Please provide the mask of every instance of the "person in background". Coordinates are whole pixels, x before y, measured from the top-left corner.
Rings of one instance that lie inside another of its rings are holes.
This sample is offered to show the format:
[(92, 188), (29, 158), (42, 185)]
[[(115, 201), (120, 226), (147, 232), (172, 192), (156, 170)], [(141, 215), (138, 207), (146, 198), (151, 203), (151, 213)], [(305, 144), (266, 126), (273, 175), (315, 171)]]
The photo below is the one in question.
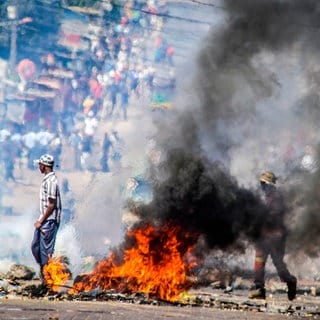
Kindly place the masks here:
[(122, 80), (120, 84), (120, 91), (121, 101), (120, 106), (122, 110), (123, 114), (123, 119), (125, 120), (129, 119), (127, 117), (127, 111), (129, 103), (129, 91), (128, 87), (127, 82), (126, 80)]
[(40, 192), (40, 214), (38, 219), (34, 224), (35, 229), (31, 247), (32, 254), (40, 267), (40, 275), (43, 281), (43, 267), (48, 264), (49, 258), (51, 258), (54, 252), (55, 241), (61, 218), (61, 208), (62, 210), (60, 192), (57, 176), (53, 170), (54, 162), (53, 156), (48, 154), (44, 154), (34, 163), (38, 163), (40, 172), (44, 175), (41, 185)]
[(106, 132), (105, 132), (103, 141), (102, 146), (102, 156), (100, 160), (101, 168), (102, 172), (110, 172), (109, 164), (108, 163), (110, 155), (110, 150), (112, 146), (112, 142), (111, 141), (108, 133)]
[(315, 173), (317, 171), (318, 167), (317, 151), (316, 151), (315, 147), (311, 146), (312, 145), (307, 145), (305, 148), (303, 156), (301, 160), (301, 168), (307, 172), (311, 173)]
[(6, 136), (4, 141), (0, 143), (1, 149), (0, 162), (3, 166), (4, 170), (4, 176), (6, 181), (13, 180), (11, 181), (16, 182), (16, 180), (14, 176), (14, 167), (16, 156), (17, 158), (16, 150), (10, 138), (10, 136)]
[(63, 211), (63, 215), (61, 221), (61, 225), (65, 225), (69, 223), (74, 219), (75, 211), (75, 198), (74, 193), (70, 190), (69, 183), (68, 179), (64, 178), (62, 182), (62, 192), (61, 196), (64, 207)]
[(284, 217), (285, 209), (283, 197), (279, 190), (276, 187), (276, 181), (277, 179), (274, 173), (268, 171), (263, 173), (260, 177), (261, 197), (263, 202), (266, 206), (268, 214), (265, 219), (261, 234), (256, 244), (255, 249), (254, 280), (255, 289), (249, 293), (249, 298), (254, 299), (266, 299), (265, 280), (265, 267), (268, 256), (270, 255), (276, 268), (281, 281), (286, 282), (288, 289), (288, 299), (293, 300), (296, 296), (297, 279), (289, 272), (284, 260), (286, 240), (287, 231), (284, 222)]

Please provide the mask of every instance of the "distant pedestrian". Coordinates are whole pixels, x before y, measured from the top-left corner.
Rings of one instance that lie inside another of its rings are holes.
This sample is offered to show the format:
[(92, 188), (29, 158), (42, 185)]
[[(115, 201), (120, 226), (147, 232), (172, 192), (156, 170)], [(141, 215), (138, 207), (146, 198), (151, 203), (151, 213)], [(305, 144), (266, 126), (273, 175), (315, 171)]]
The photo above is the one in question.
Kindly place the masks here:
[(102, 146), (102, 156), (100, 161), (101, 167), (102, 172), (109, 172), (110, 170), (108, 162), (110, 153), (110, 150), (112, 146), (112, 143), (107, 132), (106, 132), (104, 136), (104, 138)]
[(74, 219), (75, 213), (75, 196), (73, 192), (71, 190), (69, 186), (69, 182), (68, 179), (63, 179), (62, 184), (62, 192), (61, 196), (63, 204), (63, 215), (61, 221), (61, 225), (65, 225), (69, 223)]
[(112, 116), (117, 104), (117, 97), (119, 89), (118, 85), (113, 79), (112, 82), (109, 88), (110, 90), (110, 91), (111, 109), (109, 115)]
[(43, 281), (43, 267), (48, 264), (49, 258), (51, 258), (54, 252), (55, 243), (56, 237), (60, 222), (61, 216), (61, 200), (58, 180), (53, 170), (54, 162), (54, 157), (48, 154), (44, 154), (37, 160), (34, 161), (38, 163), (40, 172), (44, 175), (41, 185), (40, 192), (40, 214), (38, 219), (34, 224), (35, 228), (34, 235), (31, 246), (32, 253), (36, 261), (40, 267), (40, 275)]
[(16, 181), (14, 175), (14, 167), (16, 156), (17, 156), (16, 151), (14, 145), (10, 139), (10, 136), (6, 136), (5, 140), (1, 143), (1, 149), (2, 151), (0, 156), (1, 164), (3, 165), (4, 171), (4, 176), (6, 181), (12, 180), (14, 182)]
[(134, 95), (136, 99), (140, 97), (139, 86), (140, 82), (139, 75), (136, 69), (134, 68), (129, 71), (130, 90)]
[(318, 167), (318, 162), (316, 149), (312, 146), (311, 145), (307, 145), (305, 148), (303, 156), (301, 160), (301, 168), (305, 171), (310, 173), (314, 173), (317, 171)]
[(173, 56), (175, 51), (175, 48), (173, 46), (169, 45), (168, 46), (166, 49), (166, 55), (168, 63), (172, 66), (174, 66)]
[(82, 147), (83, 135), (85, 134), (82, 134), (81, 130), (77, 130), (77, 131), (72, 133), (69, 139), (73, 154), (74, 160), (74, 170), (82, 170), (81, 163)]
[(125, 80), (121, 82), (120, 86), (121, 104), (120, 104), (123, 114), (123, 119), (126, 120), (127, 120), (127, 111), (129, 103), (129, 91), (128, 86), (126, 81)]
[(34, 170), (34, 165), (33, 161), (36, 156), (37, 152), (37, 136), (35, 132), (33, 131), (29, 131), (22, 135), (22, 143), (25, 150), (26, 155), (27, 159), (27, 168), (32, 170), (33, 168)]

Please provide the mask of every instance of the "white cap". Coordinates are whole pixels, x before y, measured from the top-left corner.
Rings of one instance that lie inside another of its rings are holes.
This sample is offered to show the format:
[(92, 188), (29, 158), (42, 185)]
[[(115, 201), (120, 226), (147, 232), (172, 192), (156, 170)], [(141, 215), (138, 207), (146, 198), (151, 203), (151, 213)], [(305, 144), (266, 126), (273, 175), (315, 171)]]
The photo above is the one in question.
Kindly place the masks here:
[(33, 162), (38, 163), (40, 163), (46, 166), (48, 166), (53, 167), (54, 163), (54, 157), (52, 155), (48, 154), (45, 154), (43, 155), (38, 159)]

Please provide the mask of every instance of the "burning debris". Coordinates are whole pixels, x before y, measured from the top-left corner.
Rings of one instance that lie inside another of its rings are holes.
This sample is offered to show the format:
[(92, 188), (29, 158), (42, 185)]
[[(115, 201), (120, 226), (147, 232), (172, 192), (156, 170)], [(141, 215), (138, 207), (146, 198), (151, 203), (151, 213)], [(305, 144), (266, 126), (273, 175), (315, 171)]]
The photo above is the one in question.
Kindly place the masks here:
[(48, 289), (52, 291), (56, 291), (60, 289), (60, 287), (64, 286), (71, 277), (71, 273), (67, 266), (68, 261), (63, 257), (59, 257), (55, 258), (50, 258), (48, 264), (44, 266), (43, 273), (44, 278), (44, 282)]
[(184, 256), (192, 251), (194, 241), (189, 241), (195, 236), (185, 232), (178, 226), (168, 224), (160, 228), (157, 228), (149, 224), (134, 230), (127, 231), (127, 239), (132, 242), (132, 247), (125, 249), (122, 256), (118, 256), (113, 252), (108, 259), (100, 261), (92, 273), (81, 277), (74, 285), (71, 291), (73, 293), (78, 293), (82, 291), (88, 291), (97, 288), (104, 290), (116, 289), (118, 292), (129, 293), (140, 292), (159, 299), (173, 302), (179, 300), (179, 294), (193, 285), (187, 279), (188, 272), (195, 266), (196, 262), (187, 262)]
[[(53, 301), (70, 301), (74, 300), (83, 301), (98, 301), (103, 302), (110, 301), (143, 304), (158, 307), (172, 305), (181, 307), (185, 306), (213, 308), (222, 310), (245, 311), (261, 312), (273, 314), (282, 314), (306, 317), (318, 316), (320, 312), (318, 305), (318, 296), (314, 296), (311, 292), (310, 284), (299, 291), (301, 297), (294, 303), (288, 302), (283, 288), (279, 282), (272, 277), (268, 286), (278, 287), (264, 300), (248, 300), (246, 296), (248, 288), (245, 285), (245, 278), (240, 286), (235, 285), (232, 291), (227, 292), (220, 289), (215, 289), (210, 286), (206, 287), (191, 288), (179, 295), (179, 299), (173, 302), (165, 301), (141, 292), (122, 293), (114, 289), (103, 290), (101, 289), (94, 289), (72, 294), (70, 290), (71, 286), (66, 285), (58, 289), (59, 292), (50, 291), (43, 285), (34, 283), (30, 285), (28, 281), (6, 294), (13, 294), (24, 297), (42, 299)], [(312, 286), (316, 285), (319, 290), (320, 284), (313, 283)], [(75, 284), (79, 281), (75, 279)]]

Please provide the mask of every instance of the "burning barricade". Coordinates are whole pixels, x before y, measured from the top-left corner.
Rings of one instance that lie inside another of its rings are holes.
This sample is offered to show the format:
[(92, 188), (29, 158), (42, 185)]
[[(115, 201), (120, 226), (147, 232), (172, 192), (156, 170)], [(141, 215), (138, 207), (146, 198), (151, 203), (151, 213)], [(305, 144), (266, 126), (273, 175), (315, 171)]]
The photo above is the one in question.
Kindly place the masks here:
[(98, 288), (105, 290), (113, 289), (123, 293), (141, 292), (151, 297), (155, 297), (161, 300), (173, 302), (179, 300), (180, 293), (190, 288), (191, 284), (187, 279), (188, 272), (195, 266), (195, 262), (190, 264), (185, 261), (184, 256), (185, 252), (190, 252), (193, 248), (191, 244), (186, 248), (184, 243), (179, 240), (181, 237), (185, 239), (193, 237), (188, 234), (184, 234), (177, 226), (171, 227), (168, 224), (160, 229), (150, 225), (146, 225), (145, 227), (134, 230), (129, 230), (127, 235), (133, 242), (132, 247), (125, 250), (122, 257), (117, 257), (117, 254), (113, 253), (106, 259), (99, 262), (93, 272), (82, 276), (74, 285), (71, 291), (73, 294)]
[(115, 250), (107, 258), (97, 262), (95, 268), (90, 273), (77, 275), (72, 286), (68, 285), (71, 275), (67, 262), (60, 257), (50, 259), (43, 271), (45, 285), (50, 293), (65, 291), (74, 298), (95, 290), (106, 292), (116, 292), (120, 294), (130, 295), (138, 293), (144, 295), (148, 299), (155, 299), (168, 302), (176, 302), (181, 300), (181, 294), (193, 286), (193, 282), (190, 273), (197, 264), (196, 259), (188, 259), (187, 256), (193, 251), (196, 236), (182, 231), (180, 227), (168, 223), (160, 228), (147, 224), (141, 227), (127, 231), (126, 238), (126, 248)]

